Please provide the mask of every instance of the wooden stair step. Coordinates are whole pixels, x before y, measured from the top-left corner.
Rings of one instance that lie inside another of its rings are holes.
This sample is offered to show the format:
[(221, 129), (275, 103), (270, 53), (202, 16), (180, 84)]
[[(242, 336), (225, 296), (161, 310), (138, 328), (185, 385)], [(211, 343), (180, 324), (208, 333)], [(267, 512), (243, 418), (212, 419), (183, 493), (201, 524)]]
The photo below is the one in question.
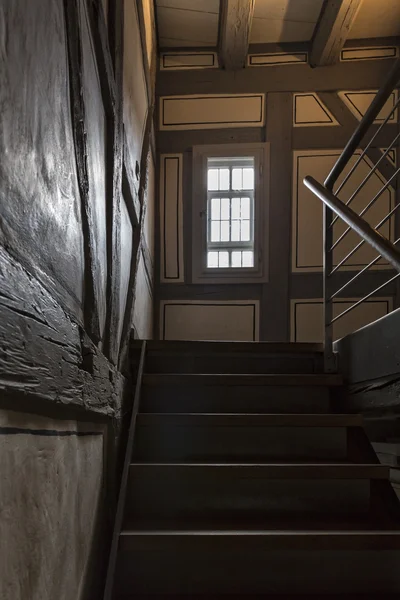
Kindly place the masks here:
[(186, 519), (199, 515), (215, 518), (219, 517), (237, 519), (250, 513), (255, 517), (262, 518), (273, 515), (312, 512), (323, 514), (365, 514), (370, 511), (372, 497), (371, 486), (374, 481), (387, 481), (389, 469), (382, 465), (332, 464), (216, 464), (185, 463), (181, 464), (165, 463), (161, 464), (135, 463), (130, 466), (125, 516), (127, 522), (135, 515), (138, 520), (164, 517)]
[(120, 537), (120, 554), (117, 567), (116, 579), (119, 590), (131, 590), (139, 593), (214, 594), (277, 594), (394, 593), (400, 589), (400, 572), (398, 568), (400, 557), (400, 532), (330, 531), (293, 531), (287, 532), (265, 531), (212, 531), (179, 532), (171, 531), (123, 531)]
[(348, 453), (347, 443), (348, 429), (362, 425), (362, 418), (357, 415), (336, 415), (222, 414), (171, 414), (139, 413), (137, 420), (137, 426), (133, 456), (135, 461), (158, 462), (217, 462), (221, 460), (231, 462), (266, 462), (298, 460), (346, 460)]
[(145, 374), (143, 378), (144, 385), (150, 386), (154, 385), (159, 386), (183, 386), (192, 387), (201, 386), (272, 386), (339, 386), (343, 384), (343, 380), (340, 375), (332, 374)]

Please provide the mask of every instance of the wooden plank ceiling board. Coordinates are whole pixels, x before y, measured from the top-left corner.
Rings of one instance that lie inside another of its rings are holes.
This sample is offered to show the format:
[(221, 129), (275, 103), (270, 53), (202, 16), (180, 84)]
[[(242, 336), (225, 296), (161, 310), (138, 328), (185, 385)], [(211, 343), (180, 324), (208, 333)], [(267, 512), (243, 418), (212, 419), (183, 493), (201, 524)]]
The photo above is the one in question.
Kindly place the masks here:
[(349, 39), (355, 39), (400, 36), (400, 0), (363, 0), (357, 16), (349, 34)]
[(270, 43), (311, 41), (323, 4), (323, 0), (256, 0), (254, 14), (250, 39), (250, 43)]
[(160, 47), (189, 47), (216, 46), (218, 38), (219, 6), (219, 0), (175, 0), (157, 0), (156, 4), (157, 10), (157, 21)]

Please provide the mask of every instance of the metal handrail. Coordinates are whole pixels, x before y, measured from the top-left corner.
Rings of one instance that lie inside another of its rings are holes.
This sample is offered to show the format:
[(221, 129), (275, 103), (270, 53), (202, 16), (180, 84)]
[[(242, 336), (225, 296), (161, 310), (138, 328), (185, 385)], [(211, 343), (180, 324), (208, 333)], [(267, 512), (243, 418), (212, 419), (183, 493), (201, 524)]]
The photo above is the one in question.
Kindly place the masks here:
[(304, 180), (304, 184), (359, 235), (373, 247), (378, 251), (380, 255), (386, 259), (394, 268), (400, 272), (400, 251), (389, 241), (347, 205), (340, 200), (331, 192), (313, 178), (308, 175)]
[(397, 59), (392, 68), (384, 85), (380, 88), (361, 121), (356, 130), (345, 147), (341, 155), (325, 181), (325, 187), (332, 192), (334, 185), (363, 139), (369, 129), (384, 106), (398, 82), (400, 78), (400, 59)]
[[(400, 238), (393, 243), (378, 231), (385, 223), (391, 219), (400, 206), (398, 203), (373, 228), (363, 217), (400, 174), (400, 168), (395, 168), (394, 172), (366, 204), (359, 214), (349, 206), (362, 190), (367, 190), (366, 185), (373, 175), (388, 156), (391, 149), (399, 145), (400, 136), (398, 132), (390, 144), (384, 143), (385, 149), (375, 164), (368, 162), (370, 170), (345, 202), (337, 197), (373, 145), (377, 148), (377, 139), (379, 134), (400, 107), (400, 96), (381, 124), (377, 127), (362, 151), (357, 153), (357, 158), (334, 191), (334, 187), (344, 170), (359, 148), (362, 141), (400, 80), (400, 59), (397, 59), (391, 70), (385, 83), (379, 91), (323, 184), (309, 176), (304, 179), (304, 184), (324, 203), (323, 220), (324, 239), (323, 244), (323, 268), (325, 343), (325, 370), (330, 371), (336, 368), (333, 351), (333, 324), (337, 321), (400, 277), (400, 249), (396, 247)], [(354, 300), (349, 307), (333, 317), (333, 300), (338, 297), (364, 273), (376, 264), (383, 257), (396, 272), (391, 271), (389, 279), (358, 300)], [(378, 255), (353, 276), (344, 284), (334, 289), (334, 275), (366, 242), (377, 251)], [(333, 252), (343, 241), (352, 229), (361, 237), (361, 241), (352, 248), (337, 264), (333, 265)], [(334, 225), (338, 219), (344, 220), (348, 227), (334, 242)]]

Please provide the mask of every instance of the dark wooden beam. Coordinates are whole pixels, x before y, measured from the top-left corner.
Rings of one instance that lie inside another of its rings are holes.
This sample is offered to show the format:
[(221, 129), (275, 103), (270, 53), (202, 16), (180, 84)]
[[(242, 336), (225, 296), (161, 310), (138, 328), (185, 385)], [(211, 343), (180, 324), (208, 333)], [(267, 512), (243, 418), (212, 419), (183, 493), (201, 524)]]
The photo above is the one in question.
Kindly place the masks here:
[(64, 0), (67, 37), (71, 104), (75, 152), (82, 211), (82, 223), (84, 246), (85, 274), (84, 323), (91, 340), (97, 344), (100, 340), (100, 330), (97, 289), (97, 283), (100, 279), (96, 259), (96, 242), (94, 236), (95, 227), (92, 208), (89, 195), (88, 158), (87, 139), (85, 125), (85, 108), (83, 92), (83, 64), (78, 6), (77, 0)]
[(344, 45), (362, 2), (362, 0), (326, 0), (322, 9), (320, 18), (315, 29), (310, 57), (310, 63), (312, 67), (333, 65), (339, 61), (341, 51)]
[(221, 66), (228, 70), (237, 70), (245, 67), (249, 44), (250, 34), (255, 2), (254, 0), (221, 0), (220, 5), (219, 51), (219, 58)]
[[(113, 111), (108, 114), (107, 125), (107, 137), (108, 141), (107, 152), (107, 222), (107, 286), (106, 290), (107, 304), (107, 310), (104, 341), (104, 351), (106, 355), (113, 364), (117, 364), (119, 351), (118, 327), (120, 302), (119, 301), (121, 272), (121, 209), (122, 187), (123, 151), (122, 118), (123, 107), (122, 102), (123, 39), (123, 0), (117, 0), (110, 4), (109, 19), (110, 48), (103, 45), (102, 59), (99, 64), (103, 63), (107, 68), (102, 69), (108, 76), (113, 75), (114, 100)], [(97, 10), (102, 16), (101, 5), (97, 0), (91, 1), (97, 5)], [(101, 27), (100, 32), (105, 30), (105, 21), (103, 16), (100, 20)]]

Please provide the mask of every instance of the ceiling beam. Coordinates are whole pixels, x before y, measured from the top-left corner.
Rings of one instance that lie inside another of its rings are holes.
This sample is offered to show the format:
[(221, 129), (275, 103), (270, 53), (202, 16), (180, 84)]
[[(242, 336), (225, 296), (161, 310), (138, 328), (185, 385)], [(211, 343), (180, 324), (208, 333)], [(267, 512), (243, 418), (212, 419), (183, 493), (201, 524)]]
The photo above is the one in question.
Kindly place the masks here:
[(316, 26), (312, 42), (312, 46), (310, 56), (310, 65), (314, 67), (332, 65), (338, 62), (340, 57), (340, 53), (344, 45), (363, 0), (325, 0), (319, 21)]
[(251, 27), (254, 10), (255, 0), (220, 0), (219, 52), (219, 57), (220, 63), (226, 70), (237, 70), (245, 67), (249, 44)]

